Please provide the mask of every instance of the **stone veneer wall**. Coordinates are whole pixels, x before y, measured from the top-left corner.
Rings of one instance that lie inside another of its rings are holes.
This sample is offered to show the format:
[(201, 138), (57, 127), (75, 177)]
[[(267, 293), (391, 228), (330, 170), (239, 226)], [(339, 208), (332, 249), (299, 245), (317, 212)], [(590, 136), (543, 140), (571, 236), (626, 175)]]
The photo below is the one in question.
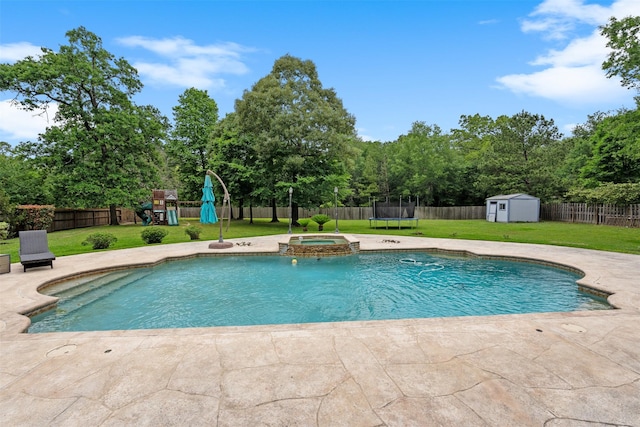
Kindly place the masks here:
[(353, 252), (349, 244), (345, 243), (346, 244), (324, 245), (289, 245), (283, 255), (306, 257), (312, 257), (316, 256), (321, 257), (326, 256), (351, 255)]

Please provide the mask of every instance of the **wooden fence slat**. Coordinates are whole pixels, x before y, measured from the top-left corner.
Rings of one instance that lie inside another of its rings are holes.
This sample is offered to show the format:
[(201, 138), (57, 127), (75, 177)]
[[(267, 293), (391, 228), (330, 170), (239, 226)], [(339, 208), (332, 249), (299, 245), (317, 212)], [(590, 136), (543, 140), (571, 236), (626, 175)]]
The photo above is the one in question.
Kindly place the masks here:
[(629, 227), (640, 227), (640, 204), (625, 206), (620, 206), (608, 204), (595, 205), (583, 203), (564, 203), (560, 204), (542, 204), (540, 219), (550, 221), (611, 225)]

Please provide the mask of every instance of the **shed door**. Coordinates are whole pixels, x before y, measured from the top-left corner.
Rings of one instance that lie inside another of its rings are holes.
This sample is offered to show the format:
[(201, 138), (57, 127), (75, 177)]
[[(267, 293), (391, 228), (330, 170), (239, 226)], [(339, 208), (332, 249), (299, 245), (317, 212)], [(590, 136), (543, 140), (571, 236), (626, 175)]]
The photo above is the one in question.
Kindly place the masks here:
[(495, 222), (496, 221), (497, 207), (497, 201), (490, 201), (489, 209), (487, 217), (487, 221), (491, 222)]

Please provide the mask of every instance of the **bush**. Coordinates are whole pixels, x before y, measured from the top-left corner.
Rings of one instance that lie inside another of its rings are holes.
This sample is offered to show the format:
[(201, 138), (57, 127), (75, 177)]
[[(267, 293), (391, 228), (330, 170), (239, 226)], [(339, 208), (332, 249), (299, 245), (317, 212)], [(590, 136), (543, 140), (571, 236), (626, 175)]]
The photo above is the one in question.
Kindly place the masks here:
[(311, 221), (315, 222), (320, 225), (322, 225), (330, 221), (331, 219), (328, 215), (322, 214), (317, 214), (311, 217)]
[(311, 220), (310, 218), (302, 218), (304, 219), (299, 219), (298, 222), (304, 229), (306, 229), (308, 225)]
[(51, 205), (18, 205), (16, 208), (18, 229), (31, 230), (47, 230), (54, 220), (55, 206)]
[(15, 206), (10, 203), (10, 199), (6, 192), (0, 187), (0, 221), (9, 221), (11, 217), (15, 216)]
[(153, 228), (148, 228), (142, 231), (141, 236), (144, 242), (148, 244), (161, 243), (163, 239), (168, 233), (166, 230), (158, 228), (152, 227)]
[(640, 183), (603, 183), (597, 187), (590, 189), (584, 188), (574, 189), (569, 191), (566, 196), (571, 202), (586, 203), (615, 204), (625, 206), (633, 204), (640, 203)]
[(9, 224), (5, 222), (0, 222), (0, 240), (6, 240), (8, 236), (9, 230)]
[(87, 245), (91, 244), (93, 249), (106, 249), (110, 247), (114, 243), (118, 240), (113, 234), (107, 233), (95, 233), (88, 236), (84, 242), (82, 242), (82, 245)]
[(190, 225), (185, 229), (185, 233), (189, 236), (191, 240), (198, 240), (202, 231), (202, 229), (201, 228), (194, 225)]
[(322, 214), (317, 214), (311, 217), (312, 221), (317, 223), (318, 225), (318, 230), (321, 231), (323, 230), (323, 225), (331, 220), (331, 219), (328, 215)]

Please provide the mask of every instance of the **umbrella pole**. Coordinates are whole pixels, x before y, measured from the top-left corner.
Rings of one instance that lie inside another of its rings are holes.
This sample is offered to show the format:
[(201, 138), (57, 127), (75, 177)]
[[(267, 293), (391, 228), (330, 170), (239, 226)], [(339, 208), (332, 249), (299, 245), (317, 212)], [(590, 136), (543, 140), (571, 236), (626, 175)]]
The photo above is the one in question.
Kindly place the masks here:
[[(213, 176), (219, 181), (223, 188), (224, 192), (223, 205), (221, 211), (221, 217), (219, 223), (219, 239), (217, 243), (213, 243), (208, 246), (211, 248), (222, 248), (231, 247), (234, 245), (230, 243), (225, 244), (223, 238), (222, 224), (224, 220), (224, 206), (225, 202), (229, 204), (230, 197), (226, 186), (220, 177), (211, 170), (207, 170), (206, 174), (209, 174)], [(230, 211), (229, 214), (229, 218), (228, 222), (230, 223)]]
[(219, 224), (219, 238), (218, 242), (223, 243), (223, 235), (222, 224), (224, 220), (224, 199), (223, 201), (223, 205), (221, 211), (222, 218), (220, 219)]

